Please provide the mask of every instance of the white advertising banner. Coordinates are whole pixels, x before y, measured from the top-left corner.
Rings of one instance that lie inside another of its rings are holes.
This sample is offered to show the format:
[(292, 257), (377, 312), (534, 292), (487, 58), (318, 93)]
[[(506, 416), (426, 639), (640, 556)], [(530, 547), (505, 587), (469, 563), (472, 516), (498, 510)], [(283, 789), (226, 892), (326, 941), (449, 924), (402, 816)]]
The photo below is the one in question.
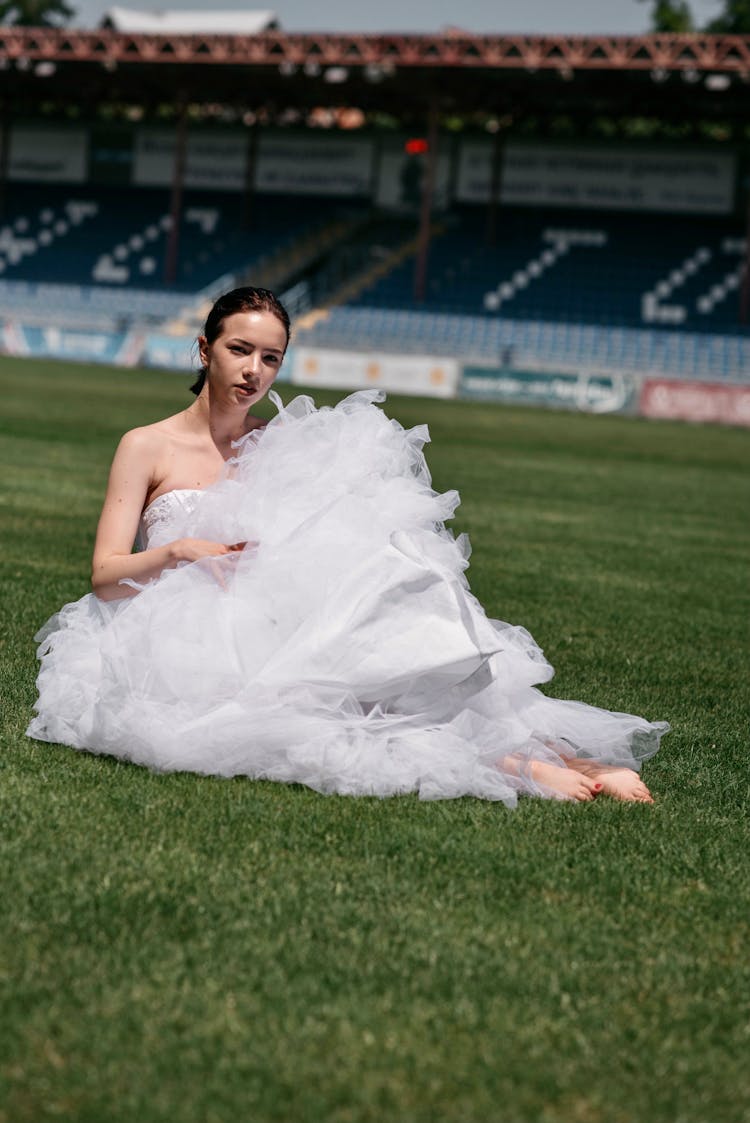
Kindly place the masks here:
[(12, 128), (10, 140), (8, 178), (13, 181), (26, 181), (60, 183), (83, 183), (87, 181), (88, 167), (88, 132), (82, 129)]
[[(247, 139), (245, 134), (215, 134), (200, 132), (188, 134), (184, 185), (188, 188), (200, 188), (235, 192), (244, 190), (247, 160)], [(133, 183), (140, 186), (169, 186), (172, 182), (175, 152), (175, 131), (142, 129), (136, 132), (133, 161)]]
[[(426, 154), (408, 154), (405, 150), (406, 137), (385, 140), (381, 151), (375, 197), (376, 204), (385, 209), (408, 214), (418, 214), (421, 202), (422, 186), (426, 168)], [(433, 197), (433, 207), (437, 210), (445, 209), (449, 201), (452, 160), (447, 138), (438, 150)]]
[[(632, 148), (617, 146), (573, 147), (510, 142), (505, 148), (502, 174), (501, 201), (510, 204), (617, 210), (704, 214), (727, 214), (733, 209), (735, 181), (735, 154), (695, 150), (661, 150), (655, 146)], [(467, 202), (486, 202), (490, 197), (493, 142), (467, 141), (461, 146), (456, 189), (457, 200)]]
[(102, 332), (65, 329), (55, 326), (43, 327), (26, 325), (8, 320), (3, 326), (0, 336), (1, 347), (9, 354), (28, 356), (48, 357), (132, 367), (140, 361), (143, 350), (143, 333), (136, 329), (126, 332)]
[(326, 133), (290, 134), (261, 132), (259, 139), (255, 173), (255, 189), (260, 192), (336, 196), (367, 196), (371, 193), (374, 144), (372, 140), (347, 133), (343, 135)]
[(443, 398), (455, 398), (459, 376), (459, 365), (457, 361), (425, 356), (408, 356), (342, 351), (300, 347), (295, 350), (291, 381), (295, 384), (313, 387), (317, 385), (326, 388), (357, 390), (362, 389), (380, 389), (396, 393)]

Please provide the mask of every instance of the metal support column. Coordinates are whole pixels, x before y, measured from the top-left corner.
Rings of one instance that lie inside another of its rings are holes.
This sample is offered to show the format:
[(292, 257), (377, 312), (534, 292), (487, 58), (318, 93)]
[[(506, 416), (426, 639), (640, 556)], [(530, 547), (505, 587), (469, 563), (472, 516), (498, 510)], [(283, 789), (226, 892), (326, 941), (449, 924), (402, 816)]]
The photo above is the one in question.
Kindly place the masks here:
[(493, 137), (491, 174), (490, 185), (490, 194), (488, 203), (486, 237), (488, 246), (494, 247), (497, 241), (498, 223), (498, 215), (502, 185), (502, 180), (504, 157), (504, 129), (499, 125)]
[(11, 99), (6, 95), (0, 104), (0, 218), (4, 217), (6, 205), (6, 190), (8, 169), (9, 165), (10, 145)]
[(187, 143), (187, 104), (185, 96), (179, 99), (177, 120), (175, 132), (175, 145), (169, 215), (171, 219), (165, 255), (164, 280), (165, 285), (172, 285), (176, 282), (179, 253), (179, 241), (182, 210), (182, 200), (186, 165)]
[(254, 203), (255, 189), (255, 178), (260, 127), (257, 118), (249, 128), (247, 141), (242, 221), (243, 226), (248, 229), (255, 225)]
[(745, 266), (740, 293), (739, 319), (742, 324), (750, 323), (750, 155), (747, 160), (745, 179), (746, 197), (746, 233), (745, 256)]
[(428, 120), (428, 148), (422, 188), (418, 242), (414, 276), (414, 297), (417, 302), (423, 302), (425, 297), (428, 261), (431, 232), (432, 208), (436, 176), (438, 137), (438, 116), (437, 95), (432, 96)]

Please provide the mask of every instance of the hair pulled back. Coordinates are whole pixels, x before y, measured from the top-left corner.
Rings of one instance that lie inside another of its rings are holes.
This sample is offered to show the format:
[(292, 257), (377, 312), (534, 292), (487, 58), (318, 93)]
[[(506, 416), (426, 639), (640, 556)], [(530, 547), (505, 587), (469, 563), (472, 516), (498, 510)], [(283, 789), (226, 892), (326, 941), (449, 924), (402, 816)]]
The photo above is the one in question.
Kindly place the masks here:
[[(233, 289), (218, 298), (211, 309), (204, 325), (203, 334), (208, 344), (212, 343), (218, 338), (225, 318), (234, 314), (244, 312), (269, 312), (275, 316), (285, 329), (287, 345), (290, 337), (290, 321), (287, 311), (275, 295), (268, 289), (251, 286), (244, 286)], [(200, 394), (206, 379), (206, 368), (202, 367), (195, 382), (190, 388), (195, 395)]]

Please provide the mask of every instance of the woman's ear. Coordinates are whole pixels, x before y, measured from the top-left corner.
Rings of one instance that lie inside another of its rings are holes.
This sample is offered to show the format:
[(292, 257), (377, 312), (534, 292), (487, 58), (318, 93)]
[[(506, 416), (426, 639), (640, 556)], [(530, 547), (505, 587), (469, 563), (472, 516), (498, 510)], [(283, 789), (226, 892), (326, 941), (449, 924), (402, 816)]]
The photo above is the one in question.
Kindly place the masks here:
[(209, 345), (205, 335), (200, 335), (197, 340), (198, 344), (199, 354), (201, 364), (204, 368), (208, 368), (209, 357), (208, 348), (209, 350)]

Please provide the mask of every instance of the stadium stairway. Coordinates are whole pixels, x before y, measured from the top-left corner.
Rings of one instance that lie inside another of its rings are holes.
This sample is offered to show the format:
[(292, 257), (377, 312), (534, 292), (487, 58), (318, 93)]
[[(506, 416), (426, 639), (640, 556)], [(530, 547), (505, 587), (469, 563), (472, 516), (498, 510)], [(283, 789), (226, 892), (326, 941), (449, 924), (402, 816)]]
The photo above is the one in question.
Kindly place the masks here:
[[(220, 280), (226, 288), (230, 285), (252, 284), (285, 293), (290, 316), (307, 311), (309, 304), (308, 292), (304, 283), (295, 285), (295, 281), (334, 251), (337, 245), (346, 244), (370, 221), (366, 210), (350, 208), (346, 212), (312, 228), (290, 245), (286, 244), (252, 265), (217, 280), (211, 289), (218, 290)], [(202, 294), (181, 312), (180, 318), (166, 322), (161, 329), (167, 334), (181, 335), (194, 333), (199, 330), (205, 320), (216, 292), (212, 291), (208, 299)], [(299, 291), (301, 299), (298, 304), (290, 293)]]
[[(414, 259), (418, 248), (418, 236), (413, 235), (413, 223), (405, 223), (401, 220), (387, 219), (372, 224), (360, 240), (361, 251), (353, 261), (351, 253), (346, 254), (345, 262), (328, 262), (323, 270), (313, 277), (310, 282), (311, 292), (315, 290), (318, 301), (299, 321), (298, 329), (304, 331), (328, 316), (331, 308), (358, 300), (362, 293), (405, 263)], [(442, 234), (444, 227), (440, 222), (432, 226), (432, 236)], [(324, 306), (319, 303), (322, 295), (325, 300)], [(336, 277), (344, 279), (337, 284)], [(326, 285), (330, 291), (326, 294)]]

